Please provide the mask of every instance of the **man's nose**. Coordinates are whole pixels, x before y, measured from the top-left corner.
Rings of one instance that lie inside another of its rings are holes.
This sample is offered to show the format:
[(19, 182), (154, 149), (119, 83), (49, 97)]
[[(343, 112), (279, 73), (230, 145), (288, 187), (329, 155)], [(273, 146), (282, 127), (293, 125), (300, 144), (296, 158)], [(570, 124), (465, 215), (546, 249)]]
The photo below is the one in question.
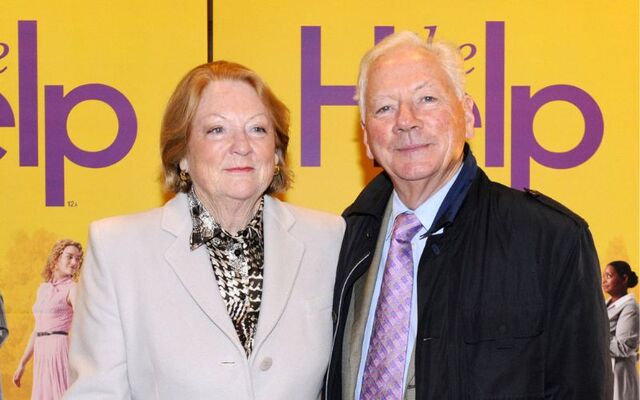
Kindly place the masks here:
[(394, 129), (395, 133), (401, 133), (410, 131), (422, 127), (421, 119), (417, 118), (413, 105), (404, 103), (400, 103), (399, 106)]

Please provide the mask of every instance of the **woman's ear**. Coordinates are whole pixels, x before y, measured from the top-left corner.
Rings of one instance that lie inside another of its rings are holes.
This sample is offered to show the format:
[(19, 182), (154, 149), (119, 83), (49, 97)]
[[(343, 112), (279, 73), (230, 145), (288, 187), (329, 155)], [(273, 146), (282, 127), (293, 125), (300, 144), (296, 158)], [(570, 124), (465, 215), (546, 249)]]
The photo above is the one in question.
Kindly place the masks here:
[(189, 172), (188, 162), (187, 162), (186, 158), (182, 158), (179, 163), (179, 167), (181, 171), (188, 172)]

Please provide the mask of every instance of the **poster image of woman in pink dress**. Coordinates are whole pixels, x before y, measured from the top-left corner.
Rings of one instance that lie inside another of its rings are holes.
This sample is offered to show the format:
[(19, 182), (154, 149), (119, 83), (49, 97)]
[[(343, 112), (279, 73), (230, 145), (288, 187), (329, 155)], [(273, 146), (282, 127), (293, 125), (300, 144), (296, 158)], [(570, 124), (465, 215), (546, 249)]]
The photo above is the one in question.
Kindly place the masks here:
[(36, 300), (33, 309), (35, 321), (35, 326), (18, 366), (13, 377), (13, 383), (20, 388), (22, 375), (29, 360), (33, 357), (34, 361), (33, 373), (32, 400), (56, 400), (61, 399), (69, 384), (69, 371), (68, 354), (69, 344), (68, 337), (73, 317), (73, 309), (76, 291), (76, 283), (83, 260), (83, 250), (80, 243), (65, 239), (57, 242), (53, 247), (42, 273), (44, 281), (38, 288)]

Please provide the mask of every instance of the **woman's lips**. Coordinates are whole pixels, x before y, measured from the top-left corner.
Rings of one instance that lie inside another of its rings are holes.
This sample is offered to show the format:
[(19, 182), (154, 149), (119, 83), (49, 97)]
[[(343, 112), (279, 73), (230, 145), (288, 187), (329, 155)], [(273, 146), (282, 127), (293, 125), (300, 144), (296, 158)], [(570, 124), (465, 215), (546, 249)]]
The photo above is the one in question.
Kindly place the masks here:
[(243, 173), (252, 172), (254, 168), (250, 167), (234, 167), (232, 168), (226, 168), (225, 171), (232, 173)]

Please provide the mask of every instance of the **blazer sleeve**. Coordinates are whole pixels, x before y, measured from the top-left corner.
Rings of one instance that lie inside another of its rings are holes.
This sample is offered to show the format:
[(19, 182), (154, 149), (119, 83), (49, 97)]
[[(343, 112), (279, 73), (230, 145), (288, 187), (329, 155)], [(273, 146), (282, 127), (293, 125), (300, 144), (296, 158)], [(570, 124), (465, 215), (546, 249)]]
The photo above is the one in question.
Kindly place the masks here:
[(553, 277), (549, 293), (549, 313), (547, 327), (549, 331), (546, 359), (545, 398), (584, 400), (602, 400), (611, 399), (612, 391), (612, 377), (611, 364), (608, 352), (608, 319), (601, 287), (599, 263), (592, 237), (585, 224), (579, 224), (577, 228), (566, 232), (565, 250), (558, 254), (558, 263), (550, 266)]
[(98, 399), (111, 400), (132, 399), (127, 376), (127, 365), (123, 332), (118, 307), (118, 302), (115, 289), (108, 255), (120, 250), (116, 248), (109, 248), (108, 241), (106, 244), (96, 223), (90, 227), (87, 257), (79, 283), (73, 322), (70, 337), (70, 372), (72, 384), (64, 396), (65, 400), (81, 399), (85, 400)]
[(635, 355), (638, 349), (639, 323), (638, 305), (634, 301), (625, 306), (621, 312), (618, 319), (615, 331), (615, 335), (612, 335), (609, 347), (610, 356), (625, 358)]
[(8, 336), (9, 332), (7, 325), (4, 304), (2, 296), (0, 294), (0, 347), (4, 343)]

